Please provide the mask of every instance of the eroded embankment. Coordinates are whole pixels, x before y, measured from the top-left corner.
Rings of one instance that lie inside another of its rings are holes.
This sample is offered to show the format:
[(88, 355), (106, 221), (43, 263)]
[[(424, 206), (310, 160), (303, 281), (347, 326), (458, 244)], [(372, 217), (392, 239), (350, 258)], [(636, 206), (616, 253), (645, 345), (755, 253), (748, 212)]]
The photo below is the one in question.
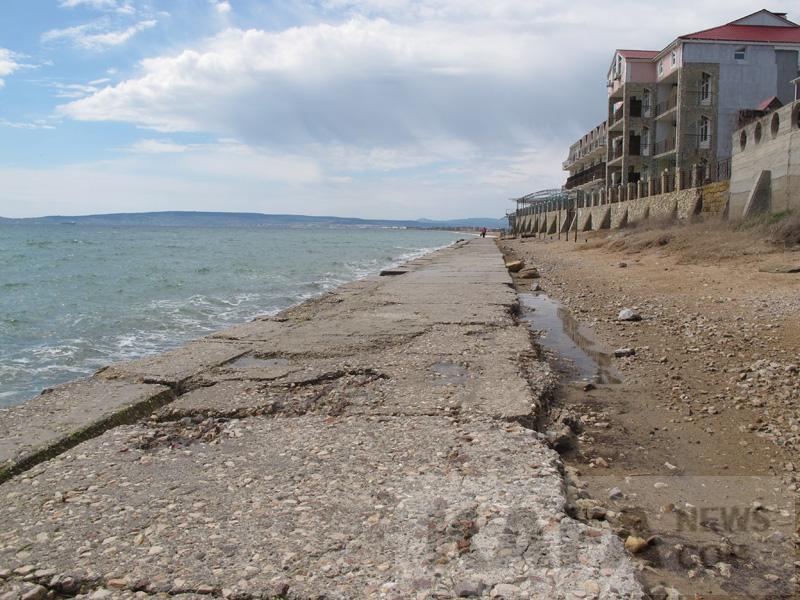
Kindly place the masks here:
[[(642, 594), (620, 542), (609, 533), (567, 518), (561, 462), (531, 428), (541, 413), (540, 401), (553, 378), (546, 364), (533, 361), (529, 332), (515, 317), (519, 303), (494, 242), (475, 239), (412, 262), (403, 274), (360, 281), (274, 317), (254, 321), (156, 357), (110, 366), (90, 380), (48, 394), (47, 410), (56, 412), (63, 397), (78, 415), (82, 398), (103, 398), (102, 389), (135, 389), (163, 394), (167, 402), (146, 419), (114, 427), (10, 479), (0, 487), (6, 500), (0, 508), (0, 589), (11, 597), (113, 593), (116, 597), (193, 594), (247, 598), (387, 598), (480, 597), (511, 598), (576, 597), (639, 598)], [(34, 404), (0, 416), (11, 445), (11, 461), (36, 445), (19, 433), (46, 429), (45, 444), (54, 436)]]
[(643, 582), (653, 597), (796, 598), (796, 472), (797, 402), (797, 306), (797, 281), (765, 274), (752, 258), (733, 264), (678, 265), (662, 255), (623, 255), (572, 243), (519, 238), (501, 242), (508, 259), (524, 260), (526, 273), (536, 270), (537, 279), (515, 279), (516, 286), (533, 310), (528, 315), (541, 349), (563, 380), (544, 420), (549, 437), (566, 464), (570, 513), (591, 525), (609, 528), (626, 541), (641, 569)]

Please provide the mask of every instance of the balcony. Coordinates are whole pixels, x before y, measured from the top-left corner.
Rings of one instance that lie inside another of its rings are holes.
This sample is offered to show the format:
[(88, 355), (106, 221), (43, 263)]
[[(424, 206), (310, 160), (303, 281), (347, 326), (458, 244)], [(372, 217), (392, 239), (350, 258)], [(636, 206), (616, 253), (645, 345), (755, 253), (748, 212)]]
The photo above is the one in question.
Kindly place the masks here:
[(657, 156), (675, 151), (676, 147), (676, 140), (673, 136), (673, 138), (668, 138), (655, 143), (653, 147), (653, 155)]
[(605, 163), (598, 163), (598, 164), (568, 178), (565, 187), (568, 190), (596, 180), (605, 180), (606, 167)]
[(608, 162), (611, 163), (615, 161), (620, 159), (624, 154), (624, 148), (622, 144), (619, 145), (610, 149), (609, 148), (608, 158)]
[(565, 170), (569, 169), (574, 163), (590, 155), (594, 154), (597, 150), (605, 148), (606, 144), (606, 140), (604, 137), (598, 138), (576, 150), (572, 151), (567, 160), (563, 161), (562, 168)]
[(671, 111), (677, 107), (677, 97), (670, 97), (667, 101), (661, 102), (656, 105), (656, 110), (655, 112), (656, 118), (660, 118), (661, 116), (666, 114)]

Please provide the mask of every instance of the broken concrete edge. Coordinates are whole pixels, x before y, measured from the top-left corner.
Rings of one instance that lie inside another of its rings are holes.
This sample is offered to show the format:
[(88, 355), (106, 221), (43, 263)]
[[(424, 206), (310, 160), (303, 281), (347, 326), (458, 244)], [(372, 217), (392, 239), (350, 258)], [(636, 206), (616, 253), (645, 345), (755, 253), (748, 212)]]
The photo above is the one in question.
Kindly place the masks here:
[(94, 421), (88, 425), (71, 432), (44, 445), (16, 459), (0, 468), (0, 485), (13, 477), (65, 452), (83, 442), (99, 436), (111, 429), (120, 425), (132, 424), (173, 401), (176, 397), (172, 390), (165, 386), (160, 386), (159, 390), (154, 390), (154, 394), (144, 399)]
[(98, 576), (85, 576), (66, 574), (52, 574), (38, 575), (32, 572), (33, 577), (8, 577), (7, 581), (38, 586), (45, 589), (45, 594), (56, 594), (56, 597), (75, 597), (79, 595), (88, 595), (98, 591), (105, 591), (109, 594), (102, 597), (112, 597), (116, 593), (126, 593), (130, 594), (143, 593), (148, 596), (169, 597), (183, 597), (194, 598), (198, 596), (213, 598), (234, 597), (238, 600), (308, 600), (305, 596), (294, 595), (286, 583), (278, 582), (273, 585), (271, 590), (254, 593), (237, 590), (235, 596), (231, 596), (223, 587), (202, 585), (178, 587), (174, 585), (153, 585), (146, 581), (130, 582)]

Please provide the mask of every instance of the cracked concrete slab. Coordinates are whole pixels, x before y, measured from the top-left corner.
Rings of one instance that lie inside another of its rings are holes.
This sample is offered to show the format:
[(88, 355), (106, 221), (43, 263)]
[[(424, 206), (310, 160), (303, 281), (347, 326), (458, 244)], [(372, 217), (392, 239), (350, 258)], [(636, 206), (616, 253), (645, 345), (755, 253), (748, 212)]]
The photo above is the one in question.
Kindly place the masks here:
[(5, 501), (1, 509), (0, 563), (13, 571), (27, 565), (54, 578), (157, 592), (192, 592), (202, 587), (252, 593), (267, 590), (293, 598), (427, 598), (456, 596), (463, 586), (473, 586), (485, 598), (500, 586), (515, 586), (523, 598), (560, 597), (592, 580), (607, 597), (642, 597), (619, 540), (609, 532), (591, 529), (567, 517), (557, 455), (540, 443), (531, 430), (497, 423), (459, 423), (438, 416), (398, 419), (302, 417), (285, 421), (259, 417), (227, 423), (216, 439), (183, 447), (142, 445), (150, 425), (119, 427), (4, 486)]
[(169, 388), (159, 385), (150, 385), (121, 382), (108, 382), (90, 379), (76, 381), (47, 391), (23, 405), (0, 409), (0, 482), (29, 467), (53, 456), (116, 425), (132, 422), (171, 401), (174, 396)]
[(133, 598), (137, 594), (177, 597), (434, 599), (460, 596), (518, 598), (585, 597), (585, 589), (599, 590), (599, 597), (639, 599), (642, 595), (620, 541), (605, 530), (587, 528), (564, 515), (564, 486), (557, 457), (531, 429), (553, 375), (546, 364), (533, 360), (529, 332), (514, 319), (515, 300), (500, 253), (491, 240), (472, 240), (405, 265), (403, 276), (368, 278), (281, 313), (232, 328), (163, 355), (111, 366), (89, 381), (99, 390), (136, 385), (179, 397), (137, 424), (116, 427), (12, 478), (0, 487), (0, 598), (20, 599), (38, 584), (50, 595)]
[(212, 341), (200, 340), (165, 353), (132, 361), (113, 364), (99, 372), (96, 377), (102, 380), (126, 380), (167, 385), (178, 391), (188, 379), (204, 370), (232, 361), (248, 352), (250, 348), (246, 346)]

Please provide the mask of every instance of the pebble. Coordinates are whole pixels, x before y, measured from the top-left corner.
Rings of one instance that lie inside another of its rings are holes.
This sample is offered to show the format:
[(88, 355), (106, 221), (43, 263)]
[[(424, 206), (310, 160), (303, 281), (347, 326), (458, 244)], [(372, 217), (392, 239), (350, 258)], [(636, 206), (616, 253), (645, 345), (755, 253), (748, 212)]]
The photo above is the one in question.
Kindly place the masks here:
[(483, 582), (467, 580), (465, 581), (460, 581), (456, 582), (453, 589), (457, 597), (480, 597), (485, 587)]
[(47, 589), (40, 585), (37, 585), (28, 591), (22, 594), (21, 600), (43, 600), (47, 595)]
[(509, 584), (498, 584), (492, 588), (490, 595), (493, 598), (498, 598), (502, 600), (515, 600), (521, 597), (521, 590), (519, 587)]
[(631, 309), (627, 308), (623, 308), (618, 315), (618, 320), (626, 322), (637, 322), (642, 320), (641, 315)]
[(640, 537), (636, 536), (628, 536), (624, 544), (625, 548), (630, 552), (634, 554), (641, 552), (647, 548), (648, 544), (646, 540)]

